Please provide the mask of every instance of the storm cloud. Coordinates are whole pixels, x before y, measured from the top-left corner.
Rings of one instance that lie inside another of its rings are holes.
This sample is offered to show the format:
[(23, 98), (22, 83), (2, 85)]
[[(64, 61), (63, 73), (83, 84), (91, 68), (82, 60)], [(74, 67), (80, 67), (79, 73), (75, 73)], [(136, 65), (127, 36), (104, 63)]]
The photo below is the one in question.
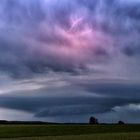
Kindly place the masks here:
[[(117, 119), (124, 119), (123, 115), (123, 111), (127, 114), (134, 112), (139, 115), (140, 110), (139, 106), (140, 100), (140, 49), (140, 2), (137, 0), (82, 0), (25, 0), (1, 0), (0, 3), (0, 86), (0, 105), (1, 111), (6, 113), (10, 110), (20, 114), (25, 114), (24, 118), (18, 117), (15, 119), (56, 121), (67, 122), (72, 121), (85, 122), (90, 115), (97, 115), (102, 122), (118, 121)], [(140, 120), (130, 115), (126, 121), (129, 122), (139, 122)], [(4, 118), (10, 119), (10, 117), (5, 115)]]

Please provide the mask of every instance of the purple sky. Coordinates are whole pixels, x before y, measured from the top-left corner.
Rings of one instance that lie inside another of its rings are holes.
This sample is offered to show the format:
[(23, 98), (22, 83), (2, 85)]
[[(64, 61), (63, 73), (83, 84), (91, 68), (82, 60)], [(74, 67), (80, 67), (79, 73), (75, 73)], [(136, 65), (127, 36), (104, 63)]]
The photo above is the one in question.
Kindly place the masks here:
[(140, 34), (140, 0), (0, 0), (0, 119), (15, 120), (37, 120), (61, 122), (88, 122), (88, 118), (92, 115), (99, 118), (99, 122), (115, 122), (119, 120), (131, 123), (140, 123)]

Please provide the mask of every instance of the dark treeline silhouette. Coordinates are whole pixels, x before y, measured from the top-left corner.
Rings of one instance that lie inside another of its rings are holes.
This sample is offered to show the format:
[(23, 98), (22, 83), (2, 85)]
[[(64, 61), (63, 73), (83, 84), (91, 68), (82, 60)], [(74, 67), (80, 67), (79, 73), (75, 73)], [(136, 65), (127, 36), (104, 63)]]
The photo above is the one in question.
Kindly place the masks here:
[(43, 124), (41, 125), (46, 124), (58, 124), (56, 123), (47, 122), (37, 121), (10, 121), (4, 120), (0, 120), (0, 124), (39, 124), (39, 125)]
[[(91, 116), (89, 119), (89, 124), (96, 124), (94, 125), (100, 124), (104, 124), (104, 125), (108, 123), (99, 123), (98, 119), (95, 117)], [(118, 121), (118, 123), (114, 123), (114, 124), (123, 125), (126, 123), (122, 121)]]
[(0, 120), (0, 124), (5, 124), (9, 121), (4, 120)]
[(98, 119), (92, 116), (91, 118), (90, 116), (89, 123), (90, 124), (99, 124)]
[(122, 121), (118, 121), (119, 126), (120, 125), (123, 125), (126, 124)]
[[(88, 123), (61, 123), (49, 122), (35, 121), (14, 121), (0, 120), (0, 124), (2, 125), (3, 124), (28, 124), (26, 125), (30, 124), (29, 125), (35, 124), (36, 125), (51, 124), (63, 124), (61, 125), (65, 124), (72, 125), (70, 124), (75, 125), (73, 124), (85, 125), (83, 124), (87, 125)], [(94, 125), (101, 124), (106, 125), (110, 123), (99, 123), (98, 119), (92, 116), (89, 118), (89, 123), (89, 124)], [(116, 123), (114, 123), (114, 126), (116, 124), (120, 125), (124, 125), (125, 123), (123, 121), (119, 121)], [(113, 123), (111, 124), (113, 125)]]

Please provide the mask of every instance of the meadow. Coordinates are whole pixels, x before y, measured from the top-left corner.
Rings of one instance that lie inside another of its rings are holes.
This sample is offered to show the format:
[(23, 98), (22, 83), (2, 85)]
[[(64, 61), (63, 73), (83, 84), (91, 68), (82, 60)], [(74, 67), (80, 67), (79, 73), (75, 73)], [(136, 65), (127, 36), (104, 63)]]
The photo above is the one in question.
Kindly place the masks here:
[(0, 140), (140, 140), (140, 125), (0, 125)]

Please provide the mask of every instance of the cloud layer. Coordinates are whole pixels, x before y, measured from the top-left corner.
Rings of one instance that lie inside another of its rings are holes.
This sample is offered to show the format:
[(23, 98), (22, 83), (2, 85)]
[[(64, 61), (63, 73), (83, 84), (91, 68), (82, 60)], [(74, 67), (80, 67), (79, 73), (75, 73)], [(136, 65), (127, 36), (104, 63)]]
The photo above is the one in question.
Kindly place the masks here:
[[(140, 18), (139, 1), (123, 0), (76, 0), (72, 1), (64, 0), (8, 0), (1, 0), (0, 3), (0, 85), (0, 107), (2, 111), (12, 110), (21, 113), (26, 112), (25, 118), (16, 117), (19, 119), (30, 120), (32, 115), (32, 119), (54, 121), (75, 121), (85, 122), (91, 114), (98, 116), (101, 121), (117, 121), (117, 119), (124, 119), (124, 115), (120, 115), (123, 111), (129, 114), (134, 111), (139, 117), (140, 89), (140, 67), (139, 63), (140, 53), (139, 39), (140, 33), (140, 27), (139, 22)], [(130, 115), (126, 120), (128, 122), (139, 122), (140, 120)]]

